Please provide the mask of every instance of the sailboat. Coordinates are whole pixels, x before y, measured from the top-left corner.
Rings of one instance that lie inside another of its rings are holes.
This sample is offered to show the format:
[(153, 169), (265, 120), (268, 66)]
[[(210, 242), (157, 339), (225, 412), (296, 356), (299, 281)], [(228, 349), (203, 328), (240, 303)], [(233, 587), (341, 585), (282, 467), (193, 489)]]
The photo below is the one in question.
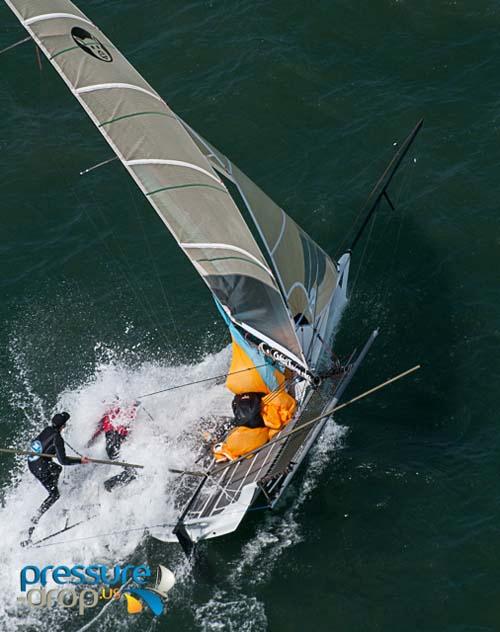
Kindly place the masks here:
[(248, 510), (257, 502), (273, 509), (326, 424), (329, 412), (340, 399), (377, 336), (376, 329), (362, 347), (342, 363), (332, 361), (332, 339), (346, 302), (352, 252), (382, 199), (392, 205), (388, 187), (421, 127), (420, 121), (400, 147), (368, 198), (357, 233), (348, 249), (335, 261), (279, 206), (225, 156), (173, 112), (160, 94), (144, 79), (90, 19), (68, 0), (6, 0), (7, 4), (53, 66), (122, 163), (207, 286), (231, 334), (233, 354), (229, 375), (234, 392), (246, 388), (250, 374), (267, 396), (284, 393), (295, 402), (287, 423), (277, 428), (272, 439), (245, 456), (220, 462), (209, 451), (202, 475), (184, 472), (175, 491), (180, 511), (176, 525), (154, 536), (165, 541), (179, 541), (187, 553), (196, 542), (230, 533), (237, 528)]

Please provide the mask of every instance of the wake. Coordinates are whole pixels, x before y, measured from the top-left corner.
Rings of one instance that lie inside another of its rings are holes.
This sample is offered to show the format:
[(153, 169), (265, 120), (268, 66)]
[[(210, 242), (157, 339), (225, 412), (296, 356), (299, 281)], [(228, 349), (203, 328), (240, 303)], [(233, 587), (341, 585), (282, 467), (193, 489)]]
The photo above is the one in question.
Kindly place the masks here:
[[(61, 498), (42, 518), (33, 536), (34, 542), (80, 520), (92, 519), (31, 548), (20, 548), (20, 541), (25, 539), (31, 517), (46, 495), (46, 491), (27, 469), (26, 456), (18, 459), (5, 493), (0, 515), (2, 536), (0, 548), (0, 628), (6, 632), (29, 632), (51, 628), (52, 632), (76, 631), (96, 614), (96, 609), (88, 617), (80, 617), (75, 611), (58, 608), (38, 610), (17, 604), (20, 569), (31, 563), (41, 567), (48, 565), (143, 563), (148, 561), (146, 534), (160, 536), (175, 524), (178, 513), (171, 490), (177, 478), (168, 469), (191, 469), (199, 450), (200, 438), (199, 420), (208, 414), (230, 415), (232, 395), (223, 385), (212, 381), (143, 399), (130, 435), (122, 445), (120, 460), (145, 465), (129, 486), (108, 493), (103, 487), (104, 480), (121, 471), (118, 467), (88, 464), (65, 467), (59, 483)], [(195, 628), (204, 632), (219, 630), (267, 630), (266, 604), (252, 594), (257, 587), (267, 584), (285, 552), (302, 540), (302, 510), (334, 453), (342, 445), (346, 429), (330, 421), (310, 455), (302, 481), (292, 483), (292, 498), (282, 503), (284, 507), (273, 513), (263, 513), (251, 540), (241, 542), (241, 553), (222, 568), (223, 580), (205, 590), (200, 604), (191, 569), (177, 545), (159, 544), (160, 560), (176, 574), (179, 583), (171, 595), (175, 610), (190, 612)], [(27, 440), (39, 433), (55, 411), (66, 410), (72, 414), (63, 437), (79, 452), (97, 458), (107, 458), (102, 434), (91, 448), (84, 448), (110, 400), (118, 395), (123, 402), (131, 401), (143, 394), (226, 373), (229, 362), (229, 347), (218, 353), (209, 355), (200, 363), (171, 366), (158, 363), (144, 363), (133, 368), (119, 361), (104, 361), (84, 384), (62, 392), (53, 411), (46, 411), (42, 401), (27, 387), (23, 398), (16, 394), (16, 405), (37, 412), (39, 423), (28, 420), (21, 433), (22, 439), (15, 447), (26, 449)], [(110, 608), (96, 629), (103, 630), (133, 629), (145, 621), (125, 615), (122, 604)]]

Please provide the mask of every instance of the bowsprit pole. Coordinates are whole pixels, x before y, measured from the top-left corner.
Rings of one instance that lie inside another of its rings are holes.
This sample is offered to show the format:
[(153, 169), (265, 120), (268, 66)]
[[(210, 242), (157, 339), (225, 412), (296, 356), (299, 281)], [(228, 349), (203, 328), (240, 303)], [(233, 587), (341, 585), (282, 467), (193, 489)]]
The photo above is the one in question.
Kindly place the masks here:
[[(35, 456), (53, 459), (57, 456), (53, 454), (42, 453), (26, 450), (21, 450), (6, 448), (0, 448), (0, 453), (29, 456)], [(143, 465), (127, 463), (126, 462), (97, 459), (88, 457), (88, 461), (91, 463), (124, 467), (138, 468), (143, 469)], [(71, 457), (66, 457), (74, 462), (80, 462), (81, 458)]]

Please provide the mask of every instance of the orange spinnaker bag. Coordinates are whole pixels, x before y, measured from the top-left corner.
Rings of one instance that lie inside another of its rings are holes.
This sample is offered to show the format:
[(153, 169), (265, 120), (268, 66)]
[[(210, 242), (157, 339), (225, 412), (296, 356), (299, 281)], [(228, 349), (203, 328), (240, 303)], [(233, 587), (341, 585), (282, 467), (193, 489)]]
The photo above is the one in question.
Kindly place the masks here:
[(270, 389), (259, 372), (251, 358), (233, 338), (232, 343), (232, 360), (226, 382), (226, 387), (235, 394), (254, 393), (266, 393), (261, 404), (261, 415), (266, 427), (258, 428), (250, 428), (243, 426), (239, 426), (232, 430), (223, 443), (214, 448), (214, 455), (216, 460), (235, 459), (263, 445), (291, 420), (296, 408), (296, 400), (286, 392), (284, 387), (285, 377), (279, 370), (274, 369), (274, 376), (279, 386), (274, 390)]
[(214, 448), (214, 455), (217, 460), (223, 460), (226, 458), (233, 460), (245, 455), (253, 450), (262, 446), (268, 442), (269, 436), (269, 430), (267, 427), (255, 428), (249, 428), (245, 426), (238, 426), (230, 432), (223, 444)]
[(254, 392), (269, 393), (269, 389), (251, 359), (233, 338), (232, 343), (232, 358), (231, 363), (226, 381), (226, 387), (235, 394), (240, 394)]
[(296, 400), (289, 394), (288, 394), (283, 386), (284, 376), (276, 370), (276, 372), (280, 386), (276, 391), (271, 392), (262, 399), (261, 414), (265, 424), (273, 430), (278, 430), (288, 423), (291, 419), (296, 409)]
[(252, 360), (233, 338), (232, 345), (232, 359), (226, 383), (226, 387), (235, 394), (254, 392), (266, 393), (268, 395), (262, 399), (261, 413), (266, 426), (273, 429), (279, 429), (292, 418), (296, 408), (296, 400), (288, 394), (283, 386), (285, 379), (281, 372), (275, 369), (274, 374), (279, 386), (277, 390), (271, 391), (256, 368)]

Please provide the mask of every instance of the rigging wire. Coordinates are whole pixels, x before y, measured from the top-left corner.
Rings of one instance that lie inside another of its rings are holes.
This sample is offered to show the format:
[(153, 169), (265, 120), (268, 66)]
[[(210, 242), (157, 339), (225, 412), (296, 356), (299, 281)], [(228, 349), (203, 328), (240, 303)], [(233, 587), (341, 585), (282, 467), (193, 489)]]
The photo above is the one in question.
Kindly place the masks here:
[[(151, 305), (149, 305), (150, 313), (144, 304), (141, 300), (141, 296), (133, 282), (132, 275), (127, 275), (125, 269), (119, 266), (114, 260), (114, 256), (107, 239), (103, 237), (102, 232), (96, 224), (87, 208), (85, 203), (83, 207), (86, 216), (92, 225), (96, 233), (99, 240), (103, 244), (109, 255), (105, 260), (105, 264), (110, 270), (115, 266), (120, 272), (127, 284), (134, 294), (138, 303), (146, 314), (150, 319), (153, 326), (160, 334), (163, 338), (165, 343), (170, 346), (168, 339), (163, 331), (159, 321), (155, 322), (155, 316)], [(89, 191), (93, 198), (94, 204), (106, 223), (106, 217), (95, 197), (92, 187), (90, 187)], [(77, 208), (81, 201), (75, 190), (74, 186), (70, 184), (68, 190), (73, 197)], [(53, 159), (52, 164), (55, 171), (59, 173), (59, 177), (64, 181), (64, 175), (58, 162)], [(112, 227), (108, 229), (116, 242), (115, 232)], [(122, 252), (123, 258), (126, 266), (130, 269), (130, 265)], [(40, 93), (38, 102), (43, 102)], [(40, 92), (42, 87), (40, 81)]]
[(172, 308), (168, 299), (164, 284), (161, 278), (160, 272), (153, 254), (150, 241), (147, 236), (146, 228), (144, 222), (143, 216), (136, 202), (136, 200), (131, 187), (131, 182), (128, 183), (128, 188), (131, 200), (137, 216), (138, 221), (141, 227), (144, 238), (148, 251), (150, 260), (155, 273), (163, 295), (164, 301), (168, 311), (172, 325), (176, 335), (177, 339), (181, 339), (182, 337), (177, 327)]
[[(125, 267), (119, 266), (115, 260), (115, 256), (109, 244), (109, 240), (104, 238), (101, 231), (88, 210), (85, 203), (83, 207), (85, 215), (95, 230), (98, 239), (104, 246), (108, 253), (105, 263), (109, 270), (113, 269), (118, 270), (128, 286), (132, 291), (139, 305), (150, 320), (153, 328), (157, 330), (167, 347), (172, 347), (166, 334), (163, 329), (161, 323), (156, 317), (152, 306), (144, 294), (145, 302), (141, 297), (140, 286), (136, 285), (134, 280), (132, 268), (118, 242), (112, 223), (110, 223), (102, 209), (102, 204), (97, 201), (95, 193), (91, 186), (88, 191), (92, 197), (95, 207), (100, 214), (105, 224), (109, 226), (109, 232), (120, 250)], [(80, 196), (77, 195), (74, 185), (70, 184), (69, 190), (75, 201), (76, 209), (81, 201)], [(52, 164), (62, 180), (64, 180), (64, 174), (58, 162), (53, 159)], [(39, 83), (40, 92), (38, 102), (42, 103), (42, 82)], [(111, 162), (112, 158), (104, 163)]]
[[(402, 169), (403, 177), (395, 198), (394, 207), (404, 212), (405, 203), (399, 205), (402, 195), (414, 173), (414, 167), (412, 167), (416, 162), (415, 157), (411, 162), (409, 161), (406, 167)], [(393, 246), (389, 264), (385, 266), (385, 272), (384, 276), (385, 284), (385, 290), (383, 296), (383, 300), (385, 303), (389, 289), (389, 275), (392, 269), (400, 239), (404, 214), (400, 213), (400, 220), (396, 240)], [(368, 244), (371, 238), (376, 218), (379, 213), (375, 213), (374, 217), (360, 262), (357, 273), (351, 292), (353, 292), (358, 280), (367, 249)], [(391, 224), (394, 215), (391, 215), (377, 243), (383, 242)], [(373, 259), (376, 254), (376, 249), (371, 253), (365, 262), (367, 267)]]
[[(147, 295), (143, 292), (141, 298), (141, 291), (139, 283), (136, 286), (133, 269), (126, 256), (124, 251), (119, 242), (112, 224), (109, 224), (109, 220), (106, 216), (101, 207), (101, 203), (97, 202), (95, 192), (91, 189), (91, 194), (97, 209), (104, 221), (108, 223), (111, 234), (118, 250), (120, 257), (128, 271), (128, 274), (114, 262), (113, 262), (123, 273), (129, 285), (133, 291), (139, 304), (150, 319), (153, 326), (159, 333), (167, 347), (173, 348), (163, 328), (162, 324), (157, 316)], [(113, 254), (109, 246), (99, 233), (99, 237), (103, 242), (113, 258)], [(90, 218), (90, 214), (86, 211), (86, 215)], [(98, 232), (98, 227), (94, 225)]]
[(75, 632), (84, 632), (90, 628), (103, 614), (111, 605), (111, 604), (116, 603), (118, 599), (116, 595), (120, 596), (128, 585), (135, 579), (131, 577), (119, 588), (118, 592), (99, 612), (93, 619)]
[[(29, 548), (36, 549), (45, 548), (78, 542), (86, 541), (98, 538), (110, 537), (117, 535), (127, 534), (132, 532), (143, 531), (148, 534), (151, 530), (162, 528), (174, 528), (177, 526), (177, 522), (173, 523), (163, 523), (152, 525), (144, 525), (140, 527), (133, 527), (125, 529), (117, 530), (105, 533), (100, 533), (73, 539), (47, 543), (32, 546)], [(258, 511), (270, 508), (268, 505), (263, 506), (251, 507), (247, 511)], [(226, 516), (242, 513), (238, 510), (225, 512)]]
[(37, 545), (30, 547), (34, 549), (43, 548), (65, 544), (85, 541), (97, 538), (100, 538), (128, 533), (139, 531), (149, 531), (150, 529), (171, 527), (174, 528), (177, 523), (161, 523), (154, 525), (146, 525), (139, 527), (111, 531), (111, 532), (96, 534), (79, 538), (74, 538), (70, 540), (56, 542)]
[(30, 35), (25, 38), (18, 41), (0, 50), (0, 54), (2, 54), (32, 39), (31, 35)]
[[(358, 223), (364, 210), (364, 206), (361, 205), (354, 219), (355, 220), (350, 219), (350, 227), (344, 236), (340, 244), (335, 250), (336, 254), (335, 258), (336, 262), (340, 256), (344, 254), (346, 245), (351, 242), (351, 238), (355, 233)], [(380, 163), (380, 156), (377, 155), (359, 171), (346, 183), (345, 188), (350, 189), (351, 185), (357, 183), (363, 175), (370, 173), (375, 163)]]
[[(388, 270), (392, 270), (396, 257), (399, 246), (403, 225), (405, 218), (405, 212), (407, 204), (403, 203), (399, 208), (399, 200), (401, 197), (403, 192), (403, 188), (409, 189), (415, 173), (415, 165), (418, 159), (414, 157), (412, 162), (414, 167), (409, 167), (404, 176), (399, 193), (396, 207), (400, 209), (400, 220), (397, 235), (392, 254)], [(385, 294), (384, 292), (383, 302), (386, 303), (389, 292), (390, 284), (387, 276)]]
[(363, 262), (367, 251), (368, 246), (370, 242), (373, 231), (377, 218), (378, 213), (375, 213), (371, 222), (370, 228), (363, 250), (362, 255), (359, 262), (357, 273), (351, 288), (351, 295), (353, 295), (363, 266)]
[(240, 370), (206, 378), (177, 385), (153, 392), (141, 395), (135, 399), (141, 400), (145, 398), (166, 392), (189, 386), (195, 385), (210, 381), (224, 378), (241, 373), (252, 370), (266, 367), (269, 364), (265, 363), (264, 364), (258, 365)]
[[(395, 208), (401, 210), (405, 206), (399, 204), (401, 198), (408, 179), (409, 174), (413, 175), (413, 171), (411, 171), (411, 166), (409, 163), (402, 172), (403, 176), (399, 189), (395, 198)], [(389, 286), (389, 278), (391, 271), (391, 267), (395, 257), (394, 252), (398, 242), (396, 242), (392, 249), (391, 262), (391, 266), (387, 265), (385, 267), (385, 271), (382, 280), (385, 284), (385, 290), (383, 298), (384, 300), (387, 298)], [(385, 238), (391, 225), (391, 220), (395, 217), (394, 213), (389, 219), (377, 243), (378, 244), (386, 242)], [(366, 264), (367, 267), (377, 254), (377, 250), (375, 247), (372, 252), (368, 257)], [(398, 234), (398, 241), (400, 234), (401, 224), (400, 222)]]

